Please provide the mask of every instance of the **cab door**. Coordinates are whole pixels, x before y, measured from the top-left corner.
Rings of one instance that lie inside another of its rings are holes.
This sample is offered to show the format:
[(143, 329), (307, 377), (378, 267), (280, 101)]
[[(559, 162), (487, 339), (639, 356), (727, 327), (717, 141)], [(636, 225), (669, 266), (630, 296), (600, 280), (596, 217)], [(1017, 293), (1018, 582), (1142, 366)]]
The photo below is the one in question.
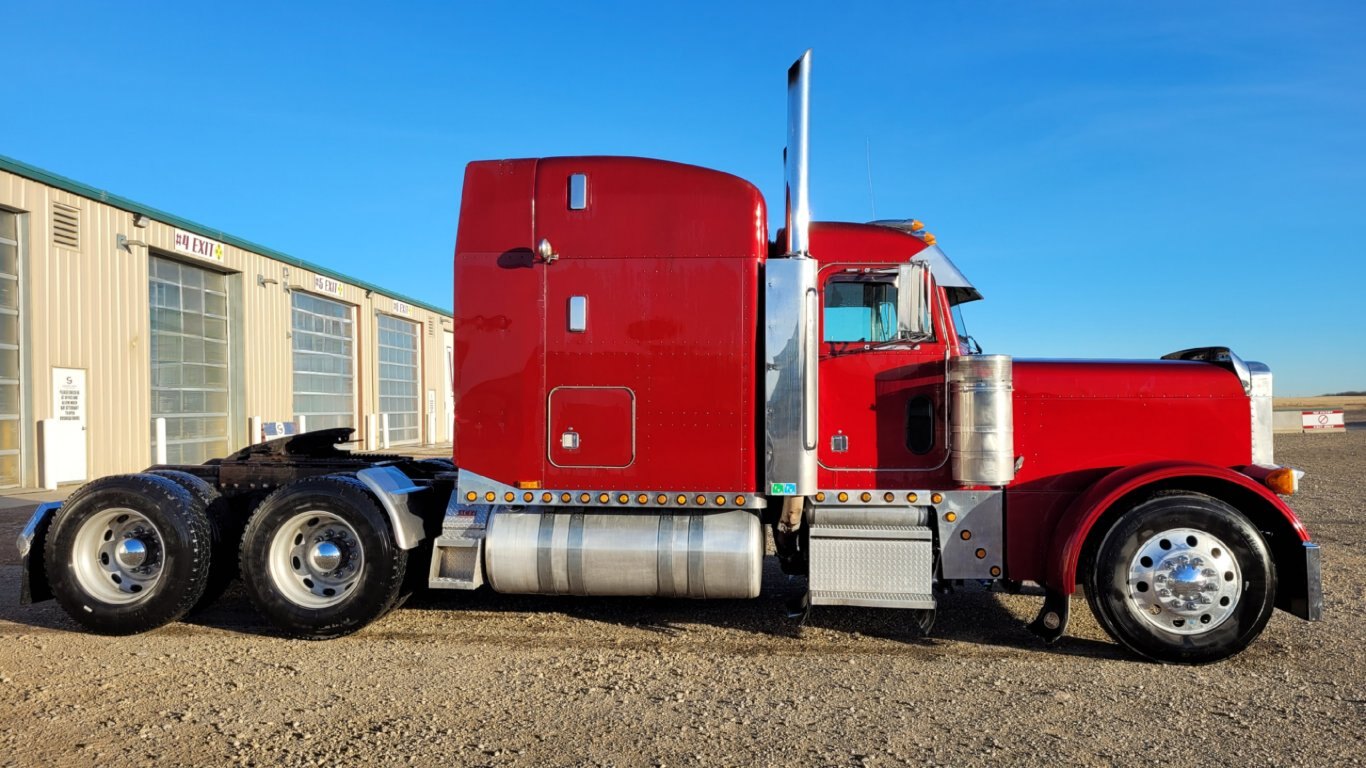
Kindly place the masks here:
[(946, 368), (944, 330), (935, 311), (936, 331), (933, 339), (915, 342), (897, 341), (897, 270), (885, 264), (834, 264), (822, 266), (818, 279), (822, 295), (818, 457), (822, 468), (836, 475), (821, 484), (827, 487), (902, 487), (945, 465), (948, 456), (945, 381)]

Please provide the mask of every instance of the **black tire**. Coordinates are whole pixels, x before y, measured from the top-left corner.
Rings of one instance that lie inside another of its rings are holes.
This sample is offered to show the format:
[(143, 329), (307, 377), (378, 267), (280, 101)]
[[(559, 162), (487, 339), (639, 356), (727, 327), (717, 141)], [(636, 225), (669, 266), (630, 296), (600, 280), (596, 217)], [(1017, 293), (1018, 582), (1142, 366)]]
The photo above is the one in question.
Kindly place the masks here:
[[(58, 603), (78, 623), (96, 633), (122, 635), (147, 631), (181, 618), (196, 604), (205, 590), (211, 565), (211, 527), (200, 502), (171, 479), (145, 474), (104, 477), (78, 489), (59, 510), (50, 530), (44, 553), (49, 585)], [(137, 539), (146, 559), (138, 566), (126, 566), (108, 549), (119, 542)], [(147, 570), (147, 580), (126, 577), (138, 569)]]
[(1168, 664), (1205, 664), (1229, 658), (1246, 648), (1264, 629), (1274, 608), (1276, 573), (1269, 549), (1260, 532), (1236, 509), (1217, 498), (1184, 492), (1153, 496), (1117, 519), (1094, 551), (1086, 575), (1087, 599), (1098, 621), (1115, 640), (1138, 655)]
[[(241, 544), (240, 569), (249, 599), (261, 614), (286, 634), (305, 639), (330, 639), (355, 632), (386, 614), (397, 603), (405, 576), (408, 553), (396, 545), (386, 514), (364, 485), (353, 476), (331, 475), (298, 480), (268, 496), (248, 522)], [(338, 574), (355, 564), (354, 572), (324, 583), (308, 555), (291, 555), (290, 546), (308, 548), (307, 531), (320, 531), (319, 537), (338, 542), (342, 553)], [(338, 585), (332, 594), (313, 594), (325, 583)], [(290, 544), (290, 530), (300, 531)]]
[(228, 501), (207, 481), (191, 473), (178, 470), (153, 469), (147, 473), (167, 478), (175, 482), (192, 495), (204, 509), (211, 529), (211, 554), (209, 575), (203, 595), (190, 610), (190, 614), (197, 613), (217, 601), (224, 593), (238, 574), (238, 549), (243, 527), (239, 519), (233, 515)]

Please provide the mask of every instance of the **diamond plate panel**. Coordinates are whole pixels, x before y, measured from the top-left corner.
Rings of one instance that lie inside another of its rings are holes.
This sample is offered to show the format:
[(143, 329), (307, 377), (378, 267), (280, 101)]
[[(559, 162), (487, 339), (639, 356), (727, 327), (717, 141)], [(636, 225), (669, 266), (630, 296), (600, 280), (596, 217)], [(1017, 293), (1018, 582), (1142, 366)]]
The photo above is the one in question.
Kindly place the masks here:
[(814, 604), (836, 604), (841, 595), (853, 598), (874, 595), (886, 596), (889, 602), (899, 603), (904, 599), (926, 599), (932, 594), (933, 574), (933, 553), (931, 540), (897, 540), (822, 538), (813, 535), (811, 545), (809, 586)]

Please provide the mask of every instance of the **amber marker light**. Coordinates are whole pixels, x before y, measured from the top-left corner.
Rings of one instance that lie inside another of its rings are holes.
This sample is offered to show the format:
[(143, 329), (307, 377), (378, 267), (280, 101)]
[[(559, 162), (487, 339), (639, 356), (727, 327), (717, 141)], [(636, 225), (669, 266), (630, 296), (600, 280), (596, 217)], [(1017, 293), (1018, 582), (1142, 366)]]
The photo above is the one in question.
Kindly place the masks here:
[(528, 492), (523, 494), (523, 500), (529, 503), (533, 501), (534, 497), (533, 493)]
[(816, 502), (824, 502), (826, 498), (825, 492), (818, 492), (815, 497)]
[(716, 496), (713, 503), (717, 506), (726, 506), (726, 497), (722, 496)]
[(837, 497), (839, 502), (847, 502), (849, 498), (848, 494), (845, 492), (840, 492)]
[(923, 237), (923, 241), (928, 245), (935, 245), (938, 239), (931, 233), (926, 232)]
[(939, 493), (934, 493), (931, 497), (932, 503), (937, 504), (942, 503), (944, 497)]
[(912, 492), (907, 494), (907, 499), (908, 503), (915, 504), (918, 500), (918, 494)]
[(980, 559), (984, 559), (986, 556), (986, 550), (981, 548), (980, 548), (975, 551), (976, 558)]
[(580, 503), (588, 503), (591, 499), (591, 495), (588, 493), (582, 493), (580, 496)]
[(887, 492), (883, 497), (885, 502), (889, 503), (893, 502), (895, 497), (893, 493)]
[(945, 513), (945, 520), (950, 523), (955, 522), (957, 518), (956, 513), (952, 512)]
[(863, 492), (860, 497), (863, 502), (867, 503), (872, 500), (872, 494), (868, 492)]
[(733, 502), (734, 506), (741, 507), (745, 506), (746, 500), (744, 496), (736, 496)]
[(965, 541), (970, 540), (972, 536), (971, 530), (964, 530), (960, 532), (960, 537)]
[(925, 226), (922, 222), (918, 220), (912, 219), (910, 223), (910, 229), (914, 232), (918, 232), (923, 230)]
[(664, 494), (659, 494), (656, 498), (656, 503), (660, 505), (664, 505), (668, 502), (668, 497)]
[(572, 497), (570, 493), (566, 492), (561, 494), (561, 503), (568, 503), (571, 501)]
[(466, 500), (470, 502), (476, 501), (478, 497), (476, 492), (471, 491), (466, 494)]
[(698, 495), (695, 500), (698, 505), (703, 506), (707, 505), (707, 498), (703, 495)]
[(485, 494), (485, 501), (492, 502), (496, 500), (496, 494), (491, 491)]
[(990, 568), (990, 572), (993, 577), (999, 577), (1001, 574), (1001, 568), (998, 566), (993, 566)]
[(647, 494), (642, 493), (638, 495), (636, 500), (638, 504), (643, 505), (647, 504), (649, 499)]
[(504, 494), (504, 499), (506, 502), (510, 502), (514, 501), (516, 497), (515, 493), (509, 491)]
[(687, 495), (679, 494), (676, 499), (677, 504), (682, 505), (686, 505), (687, 501)]
[(1296, 470), (1288, 468), (1280, 468), (1270, 472), (1264, 479), (1265, 485), (1276, 494), (1284, 496), (1294, 495), (1298, 488), (1298, 474)]
[(610, 495), (606, 493), (601, 493), (598, 498), (599, 503), (603, 504), (607, 504), (610, 499)]
[(552, 502), (554, 497), (552, 493), (547, 492), (543, 493), (541, 498), (543, 503), (548, 503)]

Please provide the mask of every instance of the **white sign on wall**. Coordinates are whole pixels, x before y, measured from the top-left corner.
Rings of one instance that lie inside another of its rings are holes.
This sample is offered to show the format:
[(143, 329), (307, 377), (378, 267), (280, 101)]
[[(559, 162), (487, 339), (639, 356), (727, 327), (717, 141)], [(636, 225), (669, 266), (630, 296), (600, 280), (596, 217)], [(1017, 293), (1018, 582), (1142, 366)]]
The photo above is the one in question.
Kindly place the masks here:
[(343, 289), (342, 285), (339, 281), (320, 275), (314, 275), (313, 286), (316, 292), (328, 294), (339, 297), (342, 296)]
[(177, 228), (174, 232), (174, 249), (178, 252), (219, 262), (223, 262), (223, 245), (218, 242)]
[(52, 368), (53, 419), (43, 421), (42, 475), (44, 487), (56, 488), (58, 483), (83, 481), (87, 479), (86, 420), (86, 371), (81, 369)]
[(86, 424), (86, 371), (82, 369), (62, 368), (53, 368), (52, 373), (54, 419), (64, 422), (78, 422), (83, 428)]
[(411, 308), (408, 304), (394, 299), (393, 304), (393, 312), (400, 315), (407, 316), (411, 315)]

